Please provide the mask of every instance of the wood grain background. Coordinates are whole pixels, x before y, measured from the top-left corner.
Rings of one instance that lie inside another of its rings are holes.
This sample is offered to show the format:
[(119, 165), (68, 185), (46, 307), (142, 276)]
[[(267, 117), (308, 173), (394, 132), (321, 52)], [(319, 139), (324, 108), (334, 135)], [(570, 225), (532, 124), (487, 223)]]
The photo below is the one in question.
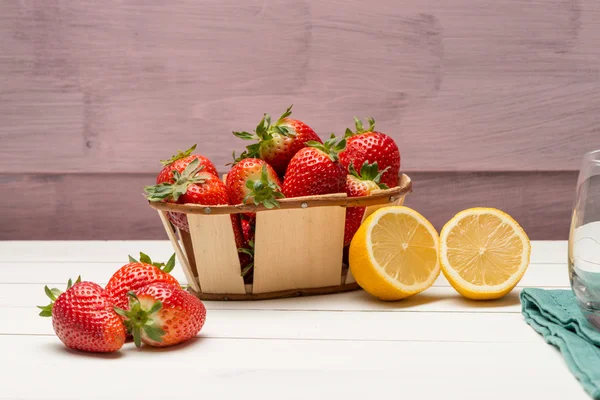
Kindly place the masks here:
[(594, 0), (376, 0), (370, 1), (304, 0), (105, 0), (100, 7), (92, 2), (75, 0), (1, 0), (0, 5), (0, 186), (3, 190), (0, 212), (0, 239), (146, 239), (166, 237), (156, 214), (146, 206), (141, 192), (161, 166), (156, 161), (194, 143), (225, 172), (232, 149), (240, 150), (244, 144), (230, 135), (232, 130), (253, 129), (264, 111), (276, 115), (293, 102), (296, 117), (304, 120), (322, 135), (342, 132), (354, 115), (375, 117), (381, 130), (396, 138), (402, 152), (402, 169), (413, 178), (415, 191), (406, 203), (424, 214), (439, 228), (450, 216), (468, 206), (497, 206), (514, 215), (533, 239), (566, 239), (580, 158), (584, 152), (600, 147), (600, 46), (600, 3)]

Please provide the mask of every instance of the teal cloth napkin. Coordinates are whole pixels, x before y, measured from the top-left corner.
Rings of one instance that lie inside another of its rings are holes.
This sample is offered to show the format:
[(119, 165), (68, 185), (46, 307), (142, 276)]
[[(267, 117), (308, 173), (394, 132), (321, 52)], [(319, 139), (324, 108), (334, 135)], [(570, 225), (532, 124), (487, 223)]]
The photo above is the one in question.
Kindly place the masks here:
[(560, 350), (570, 370), (580, 382), (586, 391), (595, 399), (600, 399), (600, 334), (585, 318), (578, 307), (575, 297), (571, 290), (548, 290), (533, 288), (526, 288), (521, 293), (522, 313), (527, 323), (536, 331), (543, 336), (547, 343), (554, 345)]

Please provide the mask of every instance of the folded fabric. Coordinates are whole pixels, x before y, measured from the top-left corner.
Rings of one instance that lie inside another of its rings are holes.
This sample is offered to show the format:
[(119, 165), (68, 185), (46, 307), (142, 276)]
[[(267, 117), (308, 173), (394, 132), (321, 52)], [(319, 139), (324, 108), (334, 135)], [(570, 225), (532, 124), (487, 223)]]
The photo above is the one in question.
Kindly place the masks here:
[(535, 330), (544, 337), (547, 343), (554, 345), (560, 350), (570, 370), (581, 383), (585, 390), (595, 399), (600, 399), (600, 333), (586, 319), (579, 308), (575, 297), (571, 290), (548, 290), (533, 288), (526, 288), (521, 293), (522, 313), (527, 323)]

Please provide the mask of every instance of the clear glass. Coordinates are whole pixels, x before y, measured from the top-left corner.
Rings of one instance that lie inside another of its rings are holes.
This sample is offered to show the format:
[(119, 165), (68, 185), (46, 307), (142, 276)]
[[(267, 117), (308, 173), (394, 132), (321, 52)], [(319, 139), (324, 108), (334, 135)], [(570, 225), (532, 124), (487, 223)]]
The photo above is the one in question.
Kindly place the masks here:
[(572, 289), (578, 301), (579, 306), (586, 318), (600, 331), (600, 150), (585, 154), (578, 179), (576, 197), (572, 217), (569, 241), (569, 273)]

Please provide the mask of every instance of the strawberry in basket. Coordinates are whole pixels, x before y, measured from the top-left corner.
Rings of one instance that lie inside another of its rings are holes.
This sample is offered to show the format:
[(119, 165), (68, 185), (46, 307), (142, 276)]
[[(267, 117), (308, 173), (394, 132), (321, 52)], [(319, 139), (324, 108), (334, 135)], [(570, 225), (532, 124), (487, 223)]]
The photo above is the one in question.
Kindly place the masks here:
[(312, 128), (301, 121), (290, 118), (292, 106), (290, 106), (275, 123), (271, 124), (271, 120), (269, 115), (265, 114), (263, 118), (258, 125), (254, 133), (244, 132), (232, 132), (237, 137), (246, 140), (255, 140), (259, 142), (248, 146), (247, 150), (242, 153), (240, 159), (247, 158), (259, 158), (267, 162), (281, 177), (285, 173), (288, 165), (293, 156), (301, 149), (305, 147), (307, 142), (311, 141), (321, 143), (322, 141)]
[(369, 127), (365, 129), (362, 123), (359, 119), (355, 118), (356, 133), (346, 128), (345, 137), (347, 141), (346, 149), (340, 153), (339, 158), (341, 163), (349, 170), (350, 163), (356, 166), (362, 166), (365, 162), (372, 163), (377, 162), (380, 169), (385, 170), (385, 172), (381, 177), (381, 182), (391, 188), (398, 186), (400, 163), (400, 153), (396, 144), (392, 138), (383, 133), (375, 131), (375, 122), (373, 118), (368, 118)]
[(227, 175), (226, 184), (229, 201), (232, 205), (252, 203), (256, 205), (262, 204), (267, 208), (273, 208), (278, 206), (277, 199), (284, 197), (281, 191), (281, 183), (277, 174), (273, 168), (266, 162), (260, 159), (254, 158), (244, 158), (235, 163)]
[(184, 152), (180, 151), (167, 160), (160, 160), (164, 167), (160, 172), (157, 177), (156, 183), (169, 182), (174, 183), (173, 171), (176, 170), (181, 173), (191, 162), (197, 159), (199, 163), (199, 165), (203, 167), (204, 171), (212, 174), (218, 176), (217, 170), (212, 162), (207, 158), (201, 155), (191, 153), (196, 149), (197, 144), (195, 144)]
[[(227, 175), (226, 183), (230, 205), (251, 203), (257, 205), (261, 204), (270, 209), (279, 206), (277, 199), (285, 196), (281, 192), (281, 183), (277, 174), (273, 168), (263, 160), (255, 158), (246, 158), (238, 160)], [(247, 283), (251, 281), (252, 275), (250, 274), (253, 264), (254, 249), (253, 244), (256, 217), (254, 213), (245, 213), (240, 216), (241, 229), (243, 237), (243, 245), (237, 245), (242, 269), (242, 273)]]
[[(379, 172), (378, 163), (369, 164), (365, 161), (358, 174), (352, 163), (349, 167), (350, 172), (347, 176), (346, 185), (346, 192), (349, 197), (360, 197), (367, 196), (379, 189), (388, 189), (387, 185), (380, 182), (382, 176), (389, 167)], [(365, 207), (348, 207), (346, 210), (346, 215), (344, 241), (344, 246), (348, 246), (359, 227), (360, 227), (365, 210)]]
[(338, 142), (333, 134), (331, 138), (324, 143), (314, 142), (307, 142), (307, 147), (303, 148), (294, 155), (289, 164), (286, 172), (282, 192), (287, 197), (294, 197), (320, 195), (334, 193), (341, 193), (345, 192), (346, 175), (346, 170), (339, 161), (339, 153), (344, 150), (346, 143), (345, 138)]
[[(200, 158), (195, 158), (182, 169), (182, 165), (171, 164), (171, 167), (178, 167), (172, 170), (172, 180), (165, 175), (164, 180), (152, 186), (145, 187), (146, 197), (149, 201), (163, 201), (181, 204), (224, 205), (229, 204), (226, 185), (217, 176), (207, 171)], [(187, 217), (184, 213), (168, 212), (169, 219), (175, 226), (184, 231), (189, 232)], [(231, 214), (232, 228), (238, 249), (244, 245), (239, 216)]]

